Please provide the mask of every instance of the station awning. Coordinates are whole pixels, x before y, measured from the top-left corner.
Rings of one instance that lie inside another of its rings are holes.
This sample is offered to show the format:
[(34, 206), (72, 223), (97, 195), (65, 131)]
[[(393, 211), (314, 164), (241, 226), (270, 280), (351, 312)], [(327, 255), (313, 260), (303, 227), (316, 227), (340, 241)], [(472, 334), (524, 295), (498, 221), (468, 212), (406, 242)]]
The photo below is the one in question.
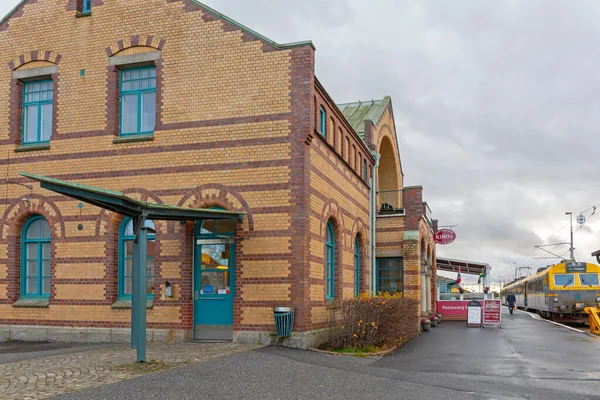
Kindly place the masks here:
[(486, 263), (475, 262), (463, 260), (459, 260), (446, 258), (440, 258), (436, 258), (437, 270), (452, 272), (458, 272), (459, 266), (462, 273), (475, 275), (479, 275), (482, 271), (487, 275), (491, 269), (490, 265)]
[(145, 220), (177, 220), (228, 219), (237, 218), (241, 222), (244, 212), (234, 212), (217, 209), (195, 209), (140, 201), (127, 196), (120, 192), (108, 190), (28, 173), (20, 172), (21, 176), (40, 182), (41, 188), (55, 192), (83, 202), (127, 216), (132, 219), (136, 239), (133, 242), (131, 330), (131, 347), (136, 349), (138, 362), (146, 362), (146, 309), (147, 253), (147, 241), (148, 229), (145, 225)]
[(127, 216), (134, 219), (143, 211), (146, 215), (146, 219), (155, 220), (188, 220), (241, 218), (246, 212), (235, 212), (217, 209), (195, 209), (140, 201), (127, 196), (121, 192), (113, 191), (42, 176), (21, 172), (21, 176), (35, 180), (41, 183), (41, 187), (102, 208)]

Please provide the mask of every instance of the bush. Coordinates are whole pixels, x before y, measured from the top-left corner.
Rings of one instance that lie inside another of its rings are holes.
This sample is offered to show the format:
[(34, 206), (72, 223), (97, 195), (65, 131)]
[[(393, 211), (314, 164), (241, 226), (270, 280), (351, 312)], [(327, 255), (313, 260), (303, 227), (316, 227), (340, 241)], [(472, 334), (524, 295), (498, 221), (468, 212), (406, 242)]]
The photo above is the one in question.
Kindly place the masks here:
[(368, 347), (390, 348), (414, 337), (418, 332), (419, 317), (418, 313), (418, 302), (412, 299), (404, 298), (399, 295), (390, 295), (386, 293), (371, 298), (363, 294), (358, 298), (341, 301), (330, 305), (330, 328), (329, 347), (334, 349), (349, 348), (355, 348), (362, 349)]

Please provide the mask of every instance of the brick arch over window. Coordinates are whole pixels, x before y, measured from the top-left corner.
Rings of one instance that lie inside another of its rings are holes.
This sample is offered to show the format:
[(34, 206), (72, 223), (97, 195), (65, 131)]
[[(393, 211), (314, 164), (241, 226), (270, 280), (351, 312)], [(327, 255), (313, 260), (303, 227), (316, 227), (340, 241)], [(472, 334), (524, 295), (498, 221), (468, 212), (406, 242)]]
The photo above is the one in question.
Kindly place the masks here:
[[(19, 236), (22, 225), (29, 216), (36, 214), (43, 216), (48, 221), (54, 238), (65, 238), (65, 226), (61, 212), (54, 202), (42, 195), (36, 194), (27, 194), (9, 204), (2, 217), (3, 225), (0, 234), (0, 240), (5, 239), (16, 232)], [(29, 199), (29, 201), (22, 200)]]
[(367, 242), (368, 234), (367, 227), (364, 223), (361, 218), (357, 218), (353, 224), (352, 233), (352, 250), (354, 255), (355, 253), (356, 238), (357, 238), (360, 251), (360, 256), (359, 265), (360, 269), (359, 280), (359, 292), (362, 293), (366, 292), (368, 287), (368, 278), (367, 274), (368, 270), (367, 266), (369, 258), (368, 240)]
[(108, 57), (111, 57), (116, 54), (122, 51), (131, 47), (141, 46), (150, 47), (158, 50), (162, 50), (166, 42), (166, 39), (148, 35), (135, 35), (122, 39), (121, 39), (105, 48), (105, 51)]
[[(324, 204), (321, 214), (320, 231), (321, 236), (325, 237), (327, 225), (328, 221), (333, 218), (334, 222), (339, 225), (339, 231), (342, 235), (345, 231), (344, 221), (341, 210), (336, 200), (331, 199)], [(343, 236), (340, 236), (341, 242), (345, 247), (345, 242)], [(336, 228), (335, 224), (333, 228)], [(337, 241), (337, 235), (336, 238)]]
[(252, 213), (248, 204), (242, 196), (236, 191), (224, 185), (218, 184), (205, 184), (192, 189), (186, 193), (178, 203), (178, 207), (195, 208), (208, 208), (218, 206), (230, 211), (243, 211), (247, 213), (243, 219), (243, 224), (235, 224), (241, 226), (241, 230), (238, 234), (246, 235), (254, 231), (254, 223)]
[[(65, 238), (65, 228), (63, 217), (58, 208), (52, 201), (41, 195), (34, 194), (30, 194), (26, 196), (30, 201), (25, 201), (21, 199), (10, 204), (2, 217), (3, 223), (0, 240), (0, 242), (7, 244), (7, 287), (8, 301), (12, 303), (19, 299), (20, 293), (21, 255), (21, 237), (22, 229), (27, 220), (35, 215), (39, 215), (45, 218), (49, 225), (51, 233), (51, 254), (50, 269), (51, 277), (54, 277), (56, 266), (55, 256), (56, 252), (56, 242)], [(55, 294), (55, 290), (54, 279), (51, 279), (50, 298), (52, 300)]]
[[(96, 220), (95, 233), (100, 242), (105, 242), (105, 253), (106, 259), (105, 264), (106, 294), (106, 298), (109, 303), (116, 301), (118, 297), (118, 276), (119, 254), (119, 232), (121, 224), (125, 216), (102, 208)], [(160, 197), (148, 190), (141, 188), (130, 188), (122, 191), (125, 195), (141, 201), (146, 201), (160, 204), (164, 204)], [(156, 230), (156, 241), (160, 243), (161, 232), (166, 230), (162, 227), (167, 226), (167, 221), (158, 221), (154, 221)], [(155, 281), (159, 283), (161, 261), (158, 255), (155, 260)], [(157, 249), (157, 254), (161, 253)]]
[(35, 50), (25, 53), (12, 60), (8, 64), (9, 68), (13, 71), (31, 62), (42, 61), (50, 62), (50, 63), (58, 65), (62, 59), (62, 55), (59, 54), (52, 51), (42, 50)]
[(324, 252), (323, 255), (323, 268), (324, 274), (326, 266), (325, 249), (325, 244), (327, 236), (327, 226), (330, 221), (334, 232), (334, 298), (340, 301), (343, 297), (343, 287), (344, 289), (343, 272), (344, 268), (343, 261), (343, 253), (344, 249), (352, 246), (346, 246), (345, 239), (346, 239), (344, 221), (341, 209), (335, 200), (331, 199), (323, 206), (320, 228)]

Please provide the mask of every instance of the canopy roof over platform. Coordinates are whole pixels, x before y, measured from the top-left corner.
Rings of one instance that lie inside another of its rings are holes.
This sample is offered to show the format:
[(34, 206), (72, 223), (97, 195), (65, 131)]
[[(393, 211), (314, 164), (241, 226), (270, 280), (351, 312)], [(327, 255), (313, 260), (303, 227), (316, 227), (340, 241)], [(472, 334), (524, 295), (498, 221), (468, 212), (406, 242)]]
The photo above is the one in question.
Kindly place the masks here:
[(437, 270), (452, 272), (458, 272), (459, 266), (461, 273), (467, 274), (480, 275), (482, 271), (486, 275), (488, 275), (491, 268), (490, 264), (477, 262), (436, 257), (436, 261), (437, 265)]
[(133, 218), (137, 217), (143, 212), (146, 218), (152, 220), (189, 220), (212, 219), (227, 219), (236, 218), (241, 219), (245, 212), (234, 212), (217, 209), (195, 209), (140, 201), (127, 196), (120, 192), (108, 190), (27, 173), (21, 171), (20, 175), (40, 182), (42, 188), (56, 192), (117, 213)]
[(177, 220), (228, 219), (237, 218), (241, 222), (244, 212), (233, 212), (217, 209), (195, 209), (140, 201), (127, 196), (120, 192), (98, 188), (27, 173), (21, 171), (20, 175), (40, 182), (42, 188), (124, 215), (132, 218), (136, 238), (133, 242), (133, 246), (131, 328), (131, 346), (137, 350), (137, 362), (146, 361), (146, 309), (147, 253), (147, 247), (148, 227), (144, 225), (146, 220)]

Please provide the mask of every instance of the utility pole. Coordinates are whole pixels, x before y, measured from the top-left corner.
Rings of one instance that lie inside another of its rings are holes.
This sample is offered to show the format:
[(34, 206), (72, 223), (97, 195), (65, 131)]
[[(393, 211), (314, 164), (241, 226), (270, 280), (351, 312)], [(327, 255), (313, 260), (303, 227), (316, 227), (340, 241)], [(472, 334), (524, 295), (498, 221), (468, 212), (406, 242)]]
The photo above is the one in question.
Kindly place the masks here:
[(574, 256), (573, 237), (573, 223), (572, 212), (566, 212), (565, 214), (570, 216), (570, 259), (571, 261), (575, 261)]
[(515, 269), (515, 279), (517, 278), (517, 274), (518, 268), (516, 262), (513, 262)]

